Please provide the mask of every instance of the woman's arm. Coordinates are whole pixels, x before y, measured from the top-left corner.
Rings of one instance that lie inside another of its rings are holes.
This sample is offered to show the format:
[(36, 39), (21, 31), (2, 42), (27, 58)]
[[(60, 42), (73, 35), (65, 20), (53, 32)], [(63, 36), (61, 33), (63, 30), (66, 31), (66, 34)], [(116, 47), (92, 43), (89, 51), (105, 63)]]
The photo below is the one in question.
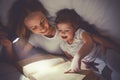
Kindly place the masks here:
[(15, 43), (14, 44), (14, 48), (13, 46), (15, 53), (17, 53), (18, 58), (22, 58), (29, 53), (29, 52), (33, 47), (29, 42), (28, 44), (28, 40), (27, 42), (24, 38), (20, 37), (22, 38), (18, 38), (20, 39)]
[(120, 46), (116, 44), (113, 42), (107, 40), (101, 37), (96, 35), (92, 35), (93, 40), (97, 43), (100, 44), (102, 51), (105, 55), (106, 51), (108, 48), (113, 49), (119, 52), (120, 52)]
[(29, 43), (27, 43), (24, 47), (22, 51), (20, 53), (19, 57), (23, 57), (28, 54), (29, 54), (29, 51), (34, 47)]

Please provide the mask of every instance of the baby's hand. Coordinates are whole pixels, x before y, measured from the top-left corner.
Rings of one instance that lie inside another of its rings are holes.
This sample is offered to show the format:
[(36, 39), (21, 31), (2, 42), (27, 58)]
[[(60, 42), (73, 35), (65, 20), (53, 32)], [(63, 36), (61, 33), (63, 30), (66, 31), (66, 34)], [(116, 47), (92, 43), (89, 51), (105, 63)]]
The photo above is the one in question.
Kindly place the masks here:
[(69, 69), (63, 73), (79, 73), (81, 71), (80, 68), (76, 68), (78, 69)]
[(69, 69), (64, 73), (76, 73), (80, 72), (80, 60), (79, 62), (80, 57), (78, 56), (74, 56), (73, 60), (72, 61), (70, 69)]

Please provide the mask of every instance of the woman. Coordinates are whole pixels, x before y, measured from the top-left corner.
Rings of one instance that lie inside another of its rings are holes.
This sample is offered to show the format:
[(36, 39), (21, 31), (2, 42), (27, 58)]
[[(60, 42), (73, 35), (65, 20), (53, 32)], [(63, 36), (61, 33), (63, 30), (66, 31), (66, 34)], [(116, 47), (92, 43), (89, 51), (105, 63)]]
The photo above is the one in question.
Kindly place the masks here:
[[(41, 3), (37, 0), (19, 0), (15, 2), (10, 10), (8, 24), (12, 30), (11, 26), (12, 27), (16, 27), (13, 29), (15, 29), (17, 33), (17, 34), (20, 39), (15, 45), (15, 49), (17, 50), (16, 52), (20, 53), (19, 56), (20, 57), (24, 57), (33, 47), (37, 47), (50, 53), (58, 54), (62, 54), (62, 52), (60, 48), (59, 49), (60, 38), (59, 40), (57, 29), (56, 31), (55, 26), (52, 20), (52, 18), (50, 18), (48, 13), (47, 11)], [(14, 15), (15, 14), (17, 15)]]

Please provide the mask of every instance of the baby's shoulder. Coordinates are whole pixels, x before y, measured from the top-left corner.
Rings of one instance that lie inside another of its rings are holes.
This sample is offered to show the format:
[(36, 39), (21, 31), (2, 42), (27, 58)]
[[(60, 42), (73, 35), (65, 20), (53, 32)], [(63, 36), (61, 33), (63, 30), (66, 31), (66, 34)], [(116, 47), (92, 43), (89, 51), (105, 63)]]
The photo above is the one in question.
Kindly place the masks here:
[(86, 31), (80, 28), (75, 32), (75, 38), (80, 39), (82, 38), (82, 33)]

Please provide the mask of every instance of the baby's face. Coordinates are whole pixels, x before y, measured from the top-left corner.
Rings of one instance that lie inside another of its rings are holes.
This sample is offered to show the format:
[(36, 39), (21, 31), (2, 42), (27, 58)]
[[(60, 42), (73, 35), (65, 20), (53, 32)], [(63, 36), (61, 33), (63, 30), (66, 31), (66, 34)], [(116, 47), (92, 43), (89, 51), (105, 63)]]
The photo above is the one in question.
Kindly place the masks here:
[(59, 35), (63, 40), (68, 42), (69, 43), (73, 42), (74, 35), (75, 31), (72, 26), (68, 23), (60, 23), (58, 24), (57, 25), (57, 30), (58, 28)]
[(44, 14), (40, 12), (32, 12), (34, 13), (30, 13), (25, 19), (24, 22), (28, 29), (33, 33), (38, 34), (47, 35), (48, 33), (49, 27), (48, 22)]

